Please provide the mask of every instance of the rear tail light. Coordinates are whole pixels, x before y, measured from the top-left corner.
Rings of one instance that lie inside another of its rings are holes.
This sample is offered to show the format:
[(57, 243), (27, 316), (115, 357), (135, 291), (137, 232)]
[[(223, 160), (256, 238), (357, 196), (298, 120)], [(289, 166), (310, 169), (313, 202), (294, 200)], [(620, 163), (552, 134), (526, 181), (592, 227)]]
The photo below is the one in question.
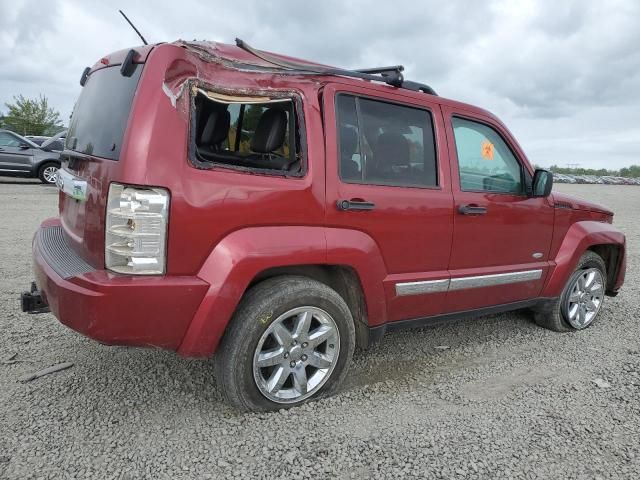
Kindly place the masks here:
[(169, 195), (167, 190), (160, 188), (141, 188), (112, 183), (109, 189), (107, 206), (105, 242), (105, 263), (107, 268), (117, 273), (148, 275), (165, 273), (166, 264), (166, 239), (168, 219)]

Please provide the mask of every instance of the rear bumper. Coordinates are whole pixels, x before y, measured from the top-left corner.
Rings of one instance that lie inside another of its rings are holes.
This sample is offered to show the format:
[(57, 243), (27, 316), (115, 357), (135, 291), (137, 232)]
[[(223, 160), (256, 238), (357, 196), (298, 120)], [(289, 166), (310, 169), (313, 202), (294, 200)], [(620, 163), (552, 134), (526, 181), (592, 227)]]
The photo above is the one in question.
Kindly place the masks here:
[(93, 269), (66, 244), (59, 222), (49, 220), (42, 225), (34, 237), (33, 252), (35, 280), (41, 296), (57, 319), (68, 327), (86, 336), (107, 344), (118, 345), (151, 346), (174, 350), (178, 348), (192, 319), (208, 289), (208, 284), (198, 277), (176, 276), (129, 276)]

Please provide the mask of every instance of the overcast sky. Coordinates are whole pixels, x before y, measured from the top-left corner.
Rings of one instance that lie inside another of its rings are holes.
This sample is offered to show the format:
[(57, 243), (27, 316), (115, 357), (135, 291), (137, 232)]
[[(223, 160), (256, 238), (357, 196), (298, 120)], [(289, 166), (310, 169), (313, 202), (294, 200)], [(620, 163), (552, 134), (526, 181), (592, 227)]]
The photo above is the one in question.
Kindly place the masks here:
[(585, 167), (618, 168), (640, 162), (640, 0), (575, 1), (561, 0), (472, 2), (464, 0), (402, 2), (392, 1), (266, 1), (162, 0), (153, 2), (74, 0), (0, 0), (0, 112), (7, 111), (3, 104), (19, 93), (32, 98), (40, 93), (47, 96), (66, 123), (80, 89), (78, 82), (83, 69), (108, 52), (140, 44), (139, 39), (116, 11), (122, 7), (150, 42), (201, 39), (232, 43), (237, 36), (262, 49), (279, 52), (342, 67), (358, 68), (404, 63), (406, 78), (430, 84), (440, 95), (484, 107), (498, 115), (511, 129), (532, 162), (542, 165), (577, 163)]

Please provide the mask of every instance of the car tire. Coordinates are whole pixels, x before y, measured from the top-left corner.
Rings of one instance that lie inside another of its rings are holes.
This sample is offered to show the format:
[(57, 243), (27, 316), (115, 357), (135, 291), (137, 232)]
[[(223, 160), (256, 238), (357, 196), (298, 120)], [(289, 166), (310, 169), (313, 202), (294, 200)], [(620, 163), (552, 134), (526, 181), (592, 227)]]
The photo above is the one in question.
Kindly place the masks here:
[[(574, 272), (569, 278), (560, 296), (545, 307), (534, 311), (534, 320), (540, 326), (558, 332), (569, 332), (582, 330), (592, 325), (601, 309), (606, 289), (606, 268), (603, 260), (596, 252), (588, 251), (582, 255)], [(597, 300), (593, 300), (596, 293)], [(584, 316), (584, 320), (580, 319)]]
[(223, 395), (230, 404), (243, 411), (267, 411), (293, 407), (309, 401), (330, 395), (337, 391), (347, 373), (355, 346), (355, 330), (352, 315), (343, 298), (335, 291), (323, 283), (301, 276), (282, 276), (265, 280), (250, 288), (241, 301), (230, 323), (214, 358), (216, 379)]
[(38, 172), (38, 177), (42, 183), (52, 185), (56, 183), (57, 175), (57, 171), (60, 167), (59, 163), (52, 162), (46, 162), (39, 167)]

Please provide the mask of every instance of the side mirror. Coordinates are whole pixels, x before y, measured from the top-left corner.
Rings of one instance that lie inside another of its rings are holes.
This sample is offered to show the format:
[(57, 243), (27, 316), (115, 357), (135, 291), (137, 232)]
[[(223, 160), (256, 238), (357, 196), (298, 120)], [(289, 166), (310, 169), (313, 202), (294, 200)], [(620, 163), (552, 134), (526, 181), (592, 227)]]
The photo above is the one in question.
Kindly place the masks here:
[(25, 143), (20, 143), (19, 148), (24, 150), (27, 149), (31, 148), (31, 146), (29, 144)]
[(533, 179), (532, 188), (532, 197), (546, 197), (550, 195), (553, 185), (553, 175), (550, 171), (542, 169), (536, 169)]

